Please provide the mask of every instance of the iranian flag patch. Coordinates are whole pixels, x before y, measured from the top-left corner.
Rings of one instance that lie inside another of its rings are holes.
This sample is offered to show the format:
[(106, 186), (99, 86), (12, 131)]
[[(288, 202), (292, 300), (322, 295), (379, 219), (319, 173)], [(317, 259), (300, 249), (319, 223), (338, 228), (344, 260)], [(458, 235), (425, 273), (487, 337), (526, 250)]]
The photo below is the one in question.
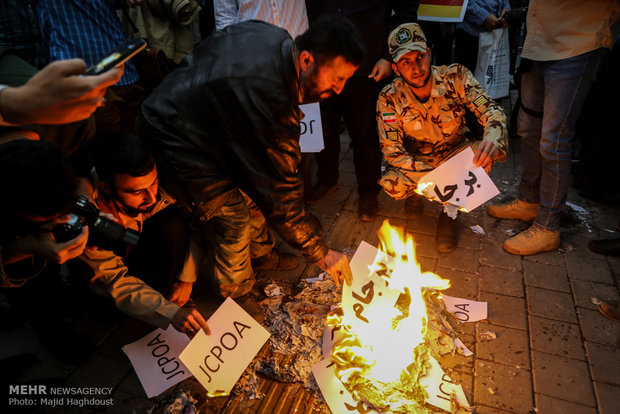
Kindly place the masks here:
[(395, 123), (396, 121), (396, 117), (395, 113), (382, 113), (382, 118), (385, 123)]

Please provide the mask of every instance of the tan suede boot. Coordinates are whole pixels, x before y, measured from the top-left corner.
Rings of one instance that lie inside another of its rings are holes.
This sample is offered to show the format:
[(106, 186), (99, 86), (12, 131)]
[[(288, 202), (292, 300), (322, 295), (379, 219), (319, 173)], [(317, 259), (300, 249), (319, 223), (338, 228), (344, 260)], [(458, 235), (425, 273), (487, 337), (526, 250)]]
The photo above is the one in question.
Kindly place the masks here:
[(539, 205), (539, 203), (529, 203), (516, 199), (515, 200), (502, 204), (497, 204), (488, 206), (487, 211), (491, 216), (503, 219), (517, 219), (530, 222), (533, 221), (536, 216)]
[(517, 255), (531, 255), (543, 252), (556, 250), (560, 245), (560, 233), (557, 229), (552, 231), (543, 229), (534, 225), (529, 228), (504, 242), (503, 247), (507, 252)]

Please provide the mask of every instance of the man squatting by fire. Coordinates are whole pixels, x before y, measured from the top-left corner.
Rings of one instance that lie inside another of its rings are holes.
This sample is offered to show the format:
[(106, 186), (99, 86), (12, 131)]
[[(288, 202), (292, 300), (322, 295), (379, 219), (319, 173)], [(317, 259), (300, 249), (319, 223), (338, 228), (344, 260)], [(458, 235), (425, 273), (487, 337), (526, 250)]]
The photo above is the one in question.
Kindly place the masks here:
[[(192, 238), (206, 253), (200, 264), (221, 296), (237, 298), (249, 293), (256, 279), (250, 261), (254, 245), (251, 213), (246, 195), (254, 201), (268, 222), (288, 244), (302, 252), (304, 256), (332, 275), (337, 282), (352, 280), (351, 271), (346, 256), (327, 247), (318, 222), (303, 206), (303, 179), (297, 170), (301, 155), (299, 145), (301, 113), (299, 104), (327, 99), (332, 93), (340, 93), (361, 62), (364, 51), (359, 35), (353, 25), (343, 17), (327, 16), (318, 20), (303, 34), (293, 40), (285, 30), (263, 22), (252, 21), (230, 26), (214, 34), (198, 45), (185, 66), (171, 73), (145, 101), (137, 123), (139, 133), (153, 150), (162, 186), (173, 195), (190, 216)], [(198, 325), (187, 329), (200, 329)]]
[[(446, 66), (431, 66), (431, 52), (421, 27), (415, 23), (405, 23), (391, 31), (388, 42), (394, 72), (399, 76), (381, 91), (377, 104), (377, 119), (381, 148), (389, 167), (383, 174), (380, 183), (386, 192), (395, 199), (405, 199), (405, 214), (410, 217), (421, 214), (423, 198), (416, 193), (418, 180), (446, 160), (471, 144), (474, 151), (474, 164), (489, 170), (494, 162), (506, 160), (507, 151), (507, 137), (506, 118), (502, 107), (488, 96), (468, 69), (457, 63)], [(457, 221), (442, 211), (438, 221), (435, 246), (439, 252), (450, 253), (456, 248), (458, 237)], [(466, 110), (473, 112), (484, 129), (482, 140), (473, 142), (469, 139), (470, 132), (465, 123)]]

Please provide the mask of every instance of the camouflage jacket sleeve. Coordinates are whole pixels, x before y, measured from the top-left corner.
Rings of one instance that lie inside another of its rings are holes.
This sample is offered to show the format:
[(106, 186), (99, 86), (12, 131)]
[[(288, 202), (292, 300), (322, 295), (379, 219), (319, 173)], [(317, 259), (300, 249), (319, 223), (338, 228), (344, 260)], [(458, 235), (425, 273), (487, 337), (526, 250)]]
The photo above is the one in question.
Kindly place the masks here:
[(425, 164), (420, 162), (416, 162), (415, 157), (406, 150), (403, 144), (403, 122), (396, 104), (394, 101), (392, 93), (393, 84), (388, 84), (381, 92), (378, 99), (376, 109), (376, 115), (381, 149), (386, 160), (391, 166), (396, 168), (406, 175), (421, 170), (427, 169)]
[(508, 136), (506, 122), (506, 118), (503, 107), (495, 101), (491, 99), (483, 89), (472, 73), (465, 67), (457, 64), (452, 66), (450, 70), (454, 70), (452, 81), (455, 88), (454, 92), (458, 94), (464, 103), (477, 117), (479, 122), (484, 128), (484, 133), (483, 140), (493, 142), (506, 156), (508, 149)]

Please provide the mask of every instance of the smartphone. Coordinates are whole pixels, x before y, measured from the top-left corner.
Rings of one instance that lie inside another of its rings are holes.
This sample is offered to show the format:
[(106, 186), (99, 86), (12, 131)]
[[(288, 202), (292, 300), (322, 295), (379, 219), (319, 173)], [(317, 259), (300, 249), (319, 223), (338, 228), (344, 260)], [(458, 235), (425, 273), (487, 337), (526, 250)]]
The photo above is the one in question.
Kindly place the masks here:
[(131, 39), (122, 44), (115, 50), (104, 58), (98, 63), (88, 68), (85, 75), (97, 75), (107, 71), (123, 63), (135, 55), (147, 46), (147, 42), (143, 39)]

